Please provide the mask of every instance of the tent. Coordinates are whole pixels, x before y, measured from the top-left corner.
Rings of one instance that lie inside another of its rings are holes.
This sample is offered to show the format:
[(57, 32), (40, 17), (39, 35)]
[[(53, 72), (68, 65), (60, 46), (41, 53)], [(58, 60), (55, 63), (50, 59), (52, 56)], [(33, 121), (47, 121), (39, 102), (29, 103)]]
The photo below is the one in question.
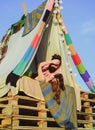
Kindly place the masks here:
[[(8, 91), (8, 87), (6, 87), (6, 82), (11, 82), (7, 79), (11, 80), (12, 78), (11, 86), (16, 86), (16, 82), (20, 76), (22, 76), (25, 72), (29, 70), (29, 71), (36, 72), (37, 70), (37, 65), (42, 61), (46, 60), (50, 60), (51, 56), (56, 53), (60, 54), (62, 57), (62, 72), (64, 76), (65, 84), (73, 85), (73, 87), (75, 83), (74, 78), (72, 72), (72, 68), (70, 67), (70, 63), (69, 63), (69, 67), (67, 67), (66, 62), (69, 62), (68, 59), (69, 55), (71, 56), (74, 63), (80, 75), (91, 91), (94, 92), (94, 85), (90, 75), (84, 66), (76, 50), (75, 49), (69, 34), (68, 33), (61, 15), (60, 6), (59, 7), (60, 3), (61, 2), (55, 1), (55, 5), (53, 7), (54, 1), (50, 1), (52, 2), (50, 4), (48, 0), (47, 2), (43, 2), (39, 7), (30, 13), (26, 15), (27, 16), (23, 15), (20, 20), (12, 25), (8, 30), (2, 39), (0, 49), (1, 58), (0, 61), (0, 83), (1, 89), (5, 91), (0, 94), (2, 96)], [(46, 41), (47, 38), (47, 43)], [(6, 66), (7, 63), (7, 68)]]
[[(88, 72), (83, 65), (81, 60), (72, 43), (72, 41), (65, 26), (61, 13), (60, 8), (60, 1), (55, 0), (48, 0), (44, 2), (39, 6), (39, 7), (30, 13), (23, 15), (20, 20), (12, 25), (8, 30), (2, 39), (0, 49), (1, 58), (0, 61), (0, 97), (3, 97), (11, 89), (13, 95), (17, 95), (19, 91), (24, 91), (27, 95), (31, 96), (31, 93), (27, 90), (18, 84), (21, 83), (18, 78), (22, 77), (23, 83), (29, 85), (27, 81), (30, 81), (28, 80), (29, 79), (22, 76), (26, 75), (30, 75), (33, 73), (37, 72), (37, 67), (39, 63), (45, 60), (47, 60), (46, 61), (51, 59), (52, 55), (57, 54), (61, 55), (62, 59), (62, 61), (61, 70), (64, 77), (64, 82), (66, 87), (67, 86), (78, 87), (74, 79), (73, 73), (71, 67), (70, 61), (70, 57), (71, 57), (80, 75), (89, 88), (92, 92), (95, 92), (95, 87), (89, 73)], [(67, 67), (67, 63), (69, 63), (68, 65)], [(37, 98), (40, 96), (36, 97)]]
[[(54, 2), (53, 0), (50, 4), (48, 0), (37, 8), (39, 9), (33, 11), (32, 14), (33, 19), (32, 21), (32, 25), (26, 23), (28, 22), (26, 21), (30, 22), (31, 18), (31, 13), (26, 16), (22, 16), (20, 20), (11, 26), (7, 32), (2, 40), (1, 45), (1, 51), (3, 52), (0, 65), (0, 87), (2, 91), (0, 91), (0, 96), (2, 96), (6, 93), (7, 93), (9, 88), (7, 87), (6, 82), (10, 82), (8, 80), (12, 79), (11, 86), (16, 86), (16, 82), (20, 76), (21, 76), (28, 71), (36, 72), (37, 71), (37, 67), (40, 62), (46, 60), (50, 60), (52, 55), (56, 53), (61, 55), (63, 60), (62, 61), (62, 72), (65, 76), (64, 75), (65, 84), (72, 84), (71, 77), (68, 70), (66, 63), (64, 62), (65, 60), (65, 54), (63, 53), (64, 49), (64, 45), (63, 42), (65, 41), (61, 41), (61, 35), (59, 35), (60, 31), (61, 31), (60, 28), (58, 21), (56, 24), (57, 19), (56, 18), (56, 14), (52, 12), (56, 11), (54, 10), (52, 10)], [(3, 49), (5, 49), (6, 46), (6, 51), (4, 52)], [(25, 20), (25, 24), (24, 26), (24, 22)], [(47, 41), (46, 43), (46, 39), (48, 39)], [(59, 31), (59, 32), (57, 31), (58, 29)], [(7, 68), (6, 66), (7, 63)], [(27, 31), (28, 29), (28, 33)], [(44, 51), (43, 49), (44, 47)], [(14, 53), (14, 57), (13, 55)]]

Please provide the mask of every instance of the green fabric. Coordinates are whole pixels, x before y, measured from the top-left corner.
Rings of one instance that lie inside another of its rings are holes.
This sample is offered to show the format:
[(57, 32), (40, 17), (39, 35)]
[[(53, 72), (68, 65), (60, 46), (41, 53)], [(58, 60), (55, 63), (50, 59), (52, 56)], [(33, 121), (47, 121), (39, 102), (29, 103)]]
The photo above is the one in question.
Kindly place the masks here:
[(80, 74), (84, 74), (86, 70), (83, 64), (81, 62), (78, 66), (77, 64), (76, 66)]
[(90, 90), (95, 93), (95, 86), (93, 86), (94, 87)]
[(32, 71), (31, 70), (27, 70), (24, 74), (25, 76), (32, 77)]
[(23, 15), (19, 21), (15, 23), (11, 26), (11, 32), (10, 33), (11, 35), (19, 31), (24, 25), (25, 15)]
[(52, 87), (50, 83), (43, 83), (39, 84), (41, 85), (42, 92), (45, 99), (46, 104), (51, 113), (55, 120), (58, 124), (60, 127), (64, 127), (65, 125), (65, 128), (72, 130), (77, 130), (77, 118), (76, 109), (77, 111), (76, 104), (76, 99), (75, 95), (74, 88), (68, 86), (64, 86), (66, 87), (65, 91), (62, 91), (61, 89), (61, 93), (60, 98), (61, 104), (58, 104), (54, 98), (53, 92), (52, 91)]
[(0, 50), (0, 64), (1, 62), (5, 56), (7, 51), (9, 42), (8, 42), (10, 38), (10, 29), (8, 29), (8, 30), (3, 37), (1, 41)]
[(71, 38), (69, 34), (65, 34), (64, 37), (65, 35), (66, 44), (68, 45), (72, 44), (72, 42)]

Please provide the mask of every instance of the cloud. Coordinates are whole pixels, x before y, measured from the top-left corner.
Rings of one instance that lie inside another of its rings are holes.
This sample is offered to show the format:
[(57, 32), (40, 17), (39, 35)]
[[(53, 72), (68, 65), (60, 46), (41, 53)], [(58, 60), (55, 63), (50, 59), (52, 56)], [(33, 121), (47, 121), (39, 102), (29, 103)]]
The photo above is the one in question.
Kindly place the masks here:
[(82, 34), (87, 34), (85, 35), (90, 34), (91, 34), (95, 33), (95, 20), (91, 20), (84, 22), (81, 26), (81, 30)]

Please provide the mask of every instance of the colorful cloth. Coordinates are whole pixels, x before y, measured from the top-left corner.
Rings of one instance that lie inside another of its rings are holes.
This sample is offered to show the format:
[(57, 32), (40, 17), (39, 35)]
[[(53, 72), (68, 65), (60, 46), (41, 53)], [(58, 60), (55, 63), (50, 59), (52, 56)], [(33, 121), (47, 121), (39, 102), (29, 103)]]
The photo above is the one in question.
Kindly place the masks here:
[(30, 13), (28, 13), (25, 19), (24, 25), (24, 29), (22, 37), (23, 36), (27, 34), (35, 28), (35, 27), (38, 23), (41, 17), (45, 7), (46, 3), (47, 2), (43, 2), (38, 8)]
[(42, 18), (42, 22), (41, 20), (38, 31), (35, 35), (33, 39), (30, 44), (30, 46), (29, 46), (21, 60), (14, 69), (13, 72), (14, 74), (18, 75), (22, 75), (22, 74), (28, 65), (30, 61), (31, 62), (32, 62), (38, 47), (40, 43), (41, 37), (42, 34), (45, 27), (46, 22), (52, 10), (54, 2), (54, 0), (50, 0), (52, 1), (48, 1), (46, 7), (44, 14)]
[(73, 46), (71, 38), (69, 34), (68, 33), (66, 34), (65, 35), (66, 44), (69, 46), (71, 52), (71, 56), (74, 63), (81, 77), (86, 84), (89, 89), (93, 92), (95, 92), (95, 86), (92, 79), (90, 75), (84, 66), (78, 54), (74, 48), (74, 46)]
[(5, 56), (7, 52), (8, 47), (8, 43), (10, 36), (10, 29), (8, 29), (8, 30), (3, 37), (0, 44), (0, 64), (2, 60)]
[(19, 31), (24, 25), (25, 15), (23, 15), (19, 21), (15, 23), (11, 26), (11, 32), (10, 33), (11, 35)]
[[(35, 55), (37, 51), (38, 47), (40, 43), (40, 41), (42, 37), (43, 31), (45, 27), (47, 20), (48, 19), (50, 14), (52, 11), (53, 6), (54, 4), (54, 0), (48, 1), (50, 0), (48, 0), (46, 6), (46, 7), (43, 14), (42, 19), (39, 23), (40, 24), (38, 29), (34, 36), (34, 37), (31, 42), (29, 47), (27, 49), (20, 61), (15, 67), (11, 73), (9, 73), (7, 79), (10, 79), (6, 81), (11, 84), (12, 84), (16, 85), (15, 84), (17, 80), (17, 76), (21, 76), (28, 67), (31, 62), (32, 62)], [(11, 76), (13, 76), (15, 80), (16, 77), (16, 80), (14, 81), (12, 81), (12, 79), (10, 82)], [(31, 34), (30, 32), (29, 35)]]
[(74, 89), (73, 87), (66, 86), (66, 87), (65, 91), (61, 91), (60, 99), (61, 103), (60, 105), (58, 104), (57, 103), (55, 99), (54, 98), (53, 91), (52, 93), (52, 88), (51, 84), (47, 83), (41, 83), (41, 86), (42, 92), (44, 96), (46, 103), (47, 106), (55, 120), (58, 124), (60, 127), (64, 127), (65, 125), (66, 130), (68, 129), (71, 130), (77, 130), (77, 117), (76, 110), (77, 110), (76, 106), (76, 102), (75, 98), (76, 100)]

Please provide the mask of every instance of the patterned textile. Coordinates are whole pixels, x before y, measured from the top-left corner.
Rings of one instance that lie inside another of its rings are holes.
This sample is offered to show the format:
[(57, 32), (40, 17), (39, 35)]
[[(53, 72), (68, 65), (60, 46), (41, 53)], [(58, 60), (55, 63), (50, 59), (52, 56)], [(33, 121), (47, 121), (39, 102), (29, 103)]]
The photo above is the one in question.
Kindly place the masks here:
[(58, 123), (60, 127), (64, 127), (65, 125), (66, 130), (77, 130), (77, 119), (76, 108), (76, 104), (74, 88), (72, 87), (66, 86), (66, 87), (65, 91), (61, 91), (61, 97), (60, 95), (61, 104), (59, 105), (54, 98), (52, 90), (52, 88), (51, 84), (47, 83), (41, 83), (41, 86), (42, 92), (44, 96), (46, 103), (46, 104), (52, 115), (56, 121)]
[(24, 25), (25, 15), (23, 15), (19, 21), (15, 23), (11, 26), (11, 32), (10, 33), (11, 35), (19, 31)]
[(4, 58), (7, 51), (7, 49), (8, 45), (6, 45), (3, 47), (0, 46), (0, 64), (3, 58)]
[[(48, 1), (50, 0), (48, 0), (46, 6), (44, 14), (43, 13), (42, 19), (40, 23), (39, 27), (36, 34), (35, 33), (34, 37), (31, 42), (29, 47), (27, 49), (25, 53), (20, 61), (13, 70), (9, 75), (8, 73), (8, 77), (10, 77), (6, 79), (9, 79), (7, 82), (11, 84), (14, 84), (14, 81), (11, 80), (10, 81), (12, 75), (12, 72), (14, 77), (21, 76), (24, 72), (26, 69), (27, 68), (28, 68), (29, 63), (32, 62), (36, 52), (40, 43), (41, 37), (42, 37), (41, 35), (43, 34), (43, 30), (44, 30), (47, 19), (48, 19), (51, 12), (54, 4), (54, 0)], [(15, 81), (17, 81), (17, 77), (16, 79)]]
[[(71, 56), (74, 63), (81, 77), (86, 84), (87, 86), (90, 90), (90, 91), (95, 92), (95, 86), (92, 79), (90, 75), (84, 66), (78, 54), (74, 48), (73, 44), (72, 43), (71, 37), (70, 37), (69, 33), (65, 33), (65, 37), (66, 43), (69, 47), (71, 52)], [(63, 24), (64, 26), (64, 23)]]
[(2, 60), (5, 56), (7, 51), (9, 38), (10, 38), (10, 29), (8, 29), (8, 30), (3, 37), (0, 44), (0, 64)]
[(37, 24), (39, 21), (41, 17), (44, 10), (44, 8), (46, 4), (46, 2), (43, 2), (38, 8), (30, 13), (29, 12), (25, 19), (24, 25), (24, 29), (23, 33), (22, 37), (23, 36), (27, 34), (34, 29)]
[(45, 24), (49, 16), (49, 15), (51, 12), (54, 2), (54, 0), (50, 0), (52, 1), (48, 1), (46, 10), (45, 11), (42, 22), (41, 21), (40, 26), (37, 33), (35, 35), (26, 52), (19, 63), (18, 64), (14, 69), (13, 72), (14, 73), (17, 75), (21, 75), (27, 66), (31, 59), (32, 58), (33, 59), (35, 52), (36, 52), (39, 45), (40, 39), (41, 39), (41, 35), (45, 26)]
[(8, 29), (8, 30), (4, 36), (3, 37), (1, 41), (0, 52), (0, 64), (3, 58), (4, 58), (7, 51), (8, 46), (8, 42), (11, 35), (17, 32), (24, 26), (24, 22), (25, 16), (23, 15), (19, 21), (12, 25), (10, 29)]

